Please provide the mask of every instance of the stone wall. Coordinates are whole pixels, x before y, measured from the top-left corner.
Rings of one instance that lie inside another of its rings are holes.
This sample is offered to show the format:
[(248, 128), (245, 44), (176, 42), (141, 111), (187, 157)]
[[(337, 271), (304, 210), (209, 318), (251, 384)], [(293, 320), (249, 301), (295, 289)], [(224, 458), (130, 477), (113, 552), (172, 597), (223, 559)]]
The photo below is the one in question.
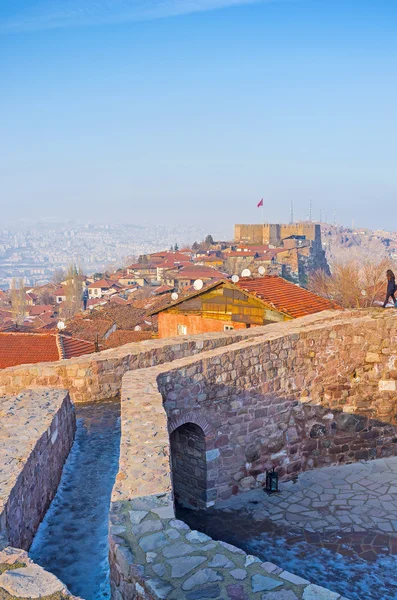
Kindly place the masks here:
[(67, 600), (81, 600), (69, 593), (66, 586), (56, 577), (32, 561), (26, 552), (47, 509), (56, 492), (60, 479), (64, 462), (68, 455), (73, 441), (76, 424), (74, 409), (67, 390), (44, 390), (26, 391), (14, 396), (0, 396), (0, 598), (15, 600), (26, 598), (57, 598)]
[(64, 390), (43, 390), (32, 392), (25, 392), (13, 397), (7, 396), (0, 399), (1, 424), (0, 429), (0, 536), (3, 540), (2, 546), (9, 545), (19, 548), (28, 549), (39, 524), (56, 492), (61, 475), (64, 462), (68, 456), (73, 440), (75, 428), (75, 412), (68, 393)]
[[(160, 375), (165, 376), (170, 364), (129, 373), (124, 376), (121, 403), (122, 431), (120, 453), (120, 468), (112, 494), (109, 534), (112, 600), (198, 600), (208, 598), (228, 600), (260, 600), (276, 597), (287, 600), (346, 600), (339, 595), (313, 584), (269, 562), (264, 562), (231, 545), (213, 540), (200, 532), (192, 530), (182, 521), (175, 519), (171, 486), (167, 419), (156, 381)], [(209, 434), (208, 425), (202, 421), (200, 425), (204, 433)], [(184, 359), (177, 365), (183, 368)], [(170, 430), (175, 430), (174, 426), (169, 424)], [(142, 419), (137, 422), (138, 414)]]
[[(332, 318), (316, 316), (281, 324), (267, 326), (265, 335), (246, 342), (239, 342), (228, 348), (219, 348), (200, 355), (128, 374), (124, 380), (131, 399), (138, 396), (142, 405), (136, 407), (135, 418), (152, 407), (161, 392), (167, 417), (160, 411), (160, 422), (155, 425), (156, 445), (161, 440), (164, 468), (160, 477), (164, 492), (170, 489), (170, 479), (166, 475), (169, 446), (166, 429), (171, 433), (185, 423), (195, 423), (205, 432), (207, 475), (206, 506), (263, 482), (267, 468), (275, 466), (282, 477), (291, 477), (308, 468), (391, 455), (397, 453), (397, 433), (393, 424), (396, 397), (383, 389), (384, 381), (395, 382), (386, 370), (390, 362), (389, 345), (396, 322), (385, 313), (357, 312)], [(367, 368), (376, 353), (377, 360), (387, 357), (383, 368), (377, 371), (377, 384), (364, 399), (361, 378), (375, 370)], [(385, 402), (392, 408), (387, 415), (384, 410)], [(153, 484), (153, 491), (158, 491), (157, 482)], [(120, 468), (124, 469), (121, 457)]]
[(119, 396), (122, 377), (128, 371), (147, 367), (175, 360), (185, 356), (193, 356), (201, 352), (229, 345), (241, 340), (252, 338), (263, 333), (263, 328), (255, 328), (236, 332), (208, 333), (198, 336), (185, 336), (163, 340), (149, 340), (131, 344), (89, 355), (61, 361), (18, 366), (0, 370), (0, 396), (6, 394), (16, 394), (23, 390), (44, 387), (68, 389), (73, 402), (89, 402)]

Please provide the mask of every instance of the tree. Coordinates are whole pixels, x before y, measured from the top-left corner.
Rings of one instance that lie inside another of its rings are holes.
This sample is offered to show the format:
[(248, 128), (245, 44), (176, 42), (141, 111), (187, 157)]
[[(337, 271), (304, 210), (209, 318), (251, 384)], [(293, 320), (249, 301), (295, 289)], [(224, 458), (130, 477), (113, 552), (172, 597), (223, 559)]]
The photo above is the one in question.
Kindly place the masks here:
[(14, 279), (11, 282), (10, 298), (11, 300), (11, 308), (13, 319), (18, 327), (19, 326), (22, 325), (26, 312), (27, 303), (26, 292), (24, 286), (23, 278), (18, 280)]
[(192, 246), (192, 250), (195, 251), (196, 251), (200, 249), (200, 244), (196, 241), (195, 241)]
[(346, 308), (366, 308), (374, 305), (376, 301), (383, 300), (386, 290), (386, 270), (391, 267), (388, 260), (381, 260), (380, 262), (370, 261), (361, 262), (356, 260), (351, 260), (347, 262), (334, 263), (331, 276), (329, 276), (323, 271), (317, 271), (310, 275), (308, 286), (310, 290), (337, 303)]
[(57, 268), (53, 273), (51, 279), (52, 282), (58, 284), (59, 284), (63, 281), (64, 281), (66, 273), (65, 273), (64, 269), (60, 268)]
[(55, 299), (54, 295), (49, 291), (50, 290), (44, 289), (39, 296), (39, 303), (45, 305), (54, 305), (55, 303)]
[(175, 243), (174, 250), (174, 251), (178, 251), (179, 249), (179, 247), (177, 243)]
[(66, 277), (66, 282), (64, 286), (66, 299), (62, 308), (62, 316), (67, 319), (72, 318), (81, 308), (82, 302), (83, 275), (80, 267), (77, 267), (75, 264), (71, 264), (68, 269)]
[(208, 246), (210, 246), (214, 244), (215, 243), (213, 238), (210, 234), (206, 236), (205, 240), (205, 244)]

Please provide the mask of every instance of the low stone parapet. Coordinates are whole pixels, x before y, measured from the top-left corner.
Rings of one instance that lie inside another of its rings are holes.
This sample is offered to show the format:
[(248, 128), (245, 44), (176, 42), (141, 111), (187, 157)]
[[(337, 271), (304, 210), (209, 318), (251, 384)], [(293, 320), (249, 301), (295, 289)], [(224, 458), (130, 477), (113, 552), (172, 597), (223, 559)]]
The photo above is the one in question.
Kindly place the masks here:
[(118, 396), (120, 392), (122, 377), (128, 371), (144, 368), (198, 354), (202, 352), (229, 345), (245, 339), (250, 339), (263, 334), (263, 327), (221, 333), (217, 332), (193, 336), (183, 336), (161, 340), (148, 340), (137, 343), (130, 343), (117, 348), (79, 357), (53, 362), (22, 365), (0, 370), (0, 396), (6, 394), (16, 394), (23, 390), (41, 387), (68, 389), (73, 402), (93, 402)]
[(75, 413), (68, 392), (64, 390), (24, 391), (16, 396), (7, 396), (0, 398), (0, 534), (2, 544), (25, 549), (29, 548), (39, 524), (56, 492), (61, 476), (63, 465), (69, 453), (73, 440), (75, 429)]
[(34, 563), (29, 557), (26, 551), (19, 549), (9, 547), (0, 552), (0, 598), (3, 600), (31, 600), (35, 599), (50, 600), (82, 600), (72, 595), (71, 595), (66, 586), (54, 575), (46, 571), (40, 566)]

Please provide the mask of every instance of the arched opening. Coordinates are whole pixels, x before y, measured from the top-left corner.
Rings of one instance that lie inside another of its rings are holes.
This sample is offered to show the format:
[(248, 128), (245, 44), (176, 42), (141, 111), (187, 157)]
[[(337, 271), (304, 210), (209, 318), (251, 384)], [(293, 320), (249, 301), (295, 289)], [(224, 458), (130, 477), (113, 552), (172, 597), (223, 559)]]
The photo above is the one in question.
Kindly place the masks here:
[(206, 507), (206, 495), (207, 481), (206, 462), (205, 435), (202, 429), (198, 425), (191, 423), (187, 423), (182, 425), (173, 431), (170, 436), (171, 458), (172, 475), (174, 496), (176, 501), (183, 506), (190, 508), (197, 509)]

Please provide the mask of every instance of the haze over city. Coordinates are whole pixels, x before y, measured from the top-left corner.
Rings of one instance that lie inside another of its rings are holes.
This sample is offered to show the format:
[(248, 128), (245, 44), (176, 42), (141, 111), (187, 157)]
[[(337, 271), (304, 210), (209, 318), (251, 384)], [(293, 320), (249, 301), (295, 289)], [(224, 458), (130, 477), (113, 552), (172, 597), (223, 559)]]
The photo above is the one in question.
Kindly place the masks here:
[(259, 222), (262, 217), (255, 205), (263, 195), (266, 221), (287, 222), (293, 199), (296, 219), (307, 219), (310, 199), (313, 204), (313, 219), (327, 216), (332, 223), (334, 209), (339, 223), (397, 230), (395, 203), (397, 197), (396, 156), (397, 43), (395, 34), (397, 7), (393, 0), (312, 0), (261, 2), (217, 0), (193, 4), (186, 1), (151, 2), (49, 1), (17, 0), (0, 4), (2, 159), (2, 222), (30, 219), (50, 218), (145, 224), (189, 224), (231, 230), (234, 222)]

